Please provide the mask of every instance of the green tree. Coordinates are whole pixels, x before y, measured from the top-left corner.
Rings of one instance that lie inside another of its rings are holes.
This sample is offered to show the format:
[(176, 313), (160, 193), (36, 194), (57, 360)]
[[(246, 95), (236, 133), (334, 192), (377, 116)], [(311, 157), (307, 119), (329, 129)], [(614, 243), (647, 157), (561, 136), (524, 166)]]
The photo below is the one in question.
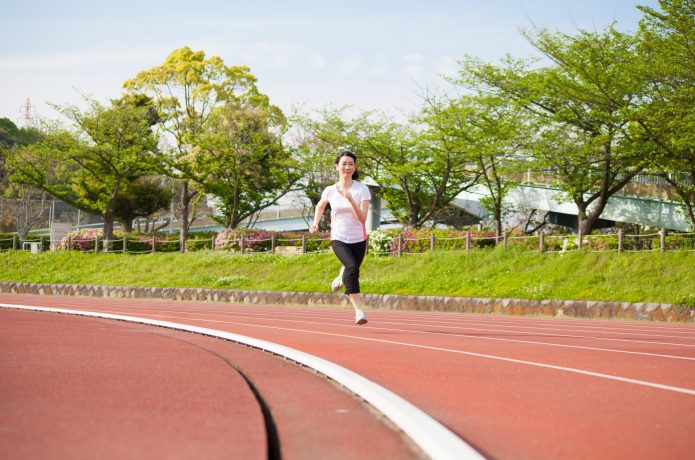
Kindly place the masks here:
[(41, 133), (34, 127), (18, 128), (14, 122), (7, 118), (0, 118), (0, 192), (8, 185), (4, 181), (7, 175), (5, 167), (7, 157), (10, 149), (16, 146), (24, 146), (39, 141), (41, 137)]
[(115, 100), (110, 107), (105, 107), (95, 101), (89, 101), (91, 107), (85, 112), (74, 106), (57, 106), (58, 110), (74, 123), (75, 130), (70, 131), (57, 127), (51, 128), (42, 141), (14, 151), (11, 157), (14, 170), (12, 181), (37, 187), (79, 209), (102, 217), (104, 221), (104, 239), (113, 239), (114, 213), (119, 195), (127, 185), (141, 177), (155, 172), (151, 154), (156, 150), (157, 140), (151, 129), (153, 121), (151, 109), (146, 103), (138, 105), (125, 100)]
[(539, 128), (539, 134), (533, 150), (535, 168), (553, 173), (562, 192), (561, 197), (572, 201), (578, 208), (579, 231), (589, 234), (611, 197), (642, 171), (648, 160), (642, 151), (629, 144), (627, 133), (629, 125), (629, 113), (639, 106), (642, 81), (632, 71), (637, 58), (635, 36), (628, 33), (621, 33), (611, 26), (602, 32), (580, 31), (574, 35), (540, 30), (526, 34), (531, 43), (553, 65), (532, 69), (524, 62), (509, 58), (499, 66), (489, 65), (473, 59), (463, 60), (460, 82), (472, 84), (494, 95), (511, 98), (536, 118)]
[(133, 228), (133, 221), (138, 218), (150, 216), (159, 210), (168, 206), (173, 196), (173, 189), (162, 182), (162, 177), (154, 176), (142, 177), (134, 181), (128, 181), (120, 189), (115, 201), (113, 213), (115, 219), (122, 224), (125, 232), (132, 232)]
[(651, 154), (653, 172), (664, 178), (673, 188), (683, 204), (691, 225), (695, 229), (695, 3), (685, 0), (659, 0), (660, 11), (647, 7), (639, 7), (645, 14), (639, 30), (641, 60), (633, 71), (645, 80), (643, 96), (644, 104), (632, 114), (632, 133), (638, 142), (645, 142)]
[(12, 183), (8, 180), (13, 171), (12, 166), (6, 161), (12, 152), (19, 150), (30, 144), (37, 142), (41, 139), (41, 134), (35, 127), (18, 128), (9, 118), (1, 118), (0, 123), (0, 201), (0, 224), (14, 229), (18, 234), (20, 240), (26, 239), (30, 231), (43, 220), (47, 209), (46, 203), (47, 193), (29, 185)]
[(368, 175), (379, 185), (382, 195), (388, 202), (391, 211), (398, 220), (409, 227), (419, 228), (434, 218), (436, 214), (446, 208), (463, 191), (473, 186), (478, 178), (474, 166), (467, 158), (461, 144), (447, 141), (446, 137), (426, 130), (421, 119), (415, 117), (407, 122), (398, 122), (383, 114), (365, 112), (355, 120), (349, 133), (348, 143), (353, 143), (362, 157), (366, 159)]
[(216, 108), (198, 133), (189, 136), (192, 147), (190, 154), (181, 158), (179, 164), (186, 177), (197, 183), (204, 192), (218, 198), (222, 217), (221, 221), (226, 228), (235, 228), (245, 219), (275, 203), (290, 190), (297, 179), (290, 156), (281, 143), (280, 133), (284, 126), (285, 120), (275, 108), (264, 105), (253, 105), (249, 102), (229, 101), (225, 104)]
[(471, 165), (471, 169), (479, 173), (478, 183), (485, 188), (487, 195), (481, 199), (481, 205), (490, 212), (495, 223), (495, 229), (498, 236), (502, 234), (502, 222), (506, 211), (504, 203), (504, 199), (510, 189), (515, 186), (520, 172), (525, 166), (524, 162), (532, 131), (525, 115), (521, 110), (505, 100), (479, 95), (465, 95), (457, 98), (437, 101), (430, 99), (425, 120), (429, 125), (433, 138), (445, 148), (455, 149), (460, 152), (461, 160)]
[[(305, 213), (305, 220), (309, 223), (316, 207), (320, 201), (323, 192), (326, 187), (336, 182), (335, 159), (341, 149), (350, 147), (345, 144), (346, 123), (343, 117), (344, 109), (333, 109), (325, 107), (314, 114), (295, 112), (291, 120), (292, 128), (292, 138), (289, 143), (293, 157), (297, 162), (297, 171), (301, 178), (295, 186), (309, 199), (311, 209)], [(326, 231), (330, 229), (330, 214), (325, 212), (319, 224), (319, 230)]]
[(190, 224), (189, 216), (191, 203), (199, 193), (191, 177), (193, 171), (187, 170), (188, 165), (201, 163), (191, 160), (191, 155), (202, 150), (195, 149), (191, 142), (203, 132), (203, 128), (215, 109), (229, 102), (248, 102), (259, 106), (267, 103), (267, 97), (259, 93), (256, 86), (256, 78), (247, 66), (226, 66), (221, 58), (214, 56), (207, 59), (203, 51), (192, 51), (188, 46), (172, 51), (162, 64), (141, 72), (123, 84), (128, 91), (143, 92), (152, 96), (161, 118), (160, 127), (168, 136), (173, 145), (160, 151), (158, 159), (169, 175), (181, 180), (179, 208), (181, 251), (185, 251), (185, 246)]

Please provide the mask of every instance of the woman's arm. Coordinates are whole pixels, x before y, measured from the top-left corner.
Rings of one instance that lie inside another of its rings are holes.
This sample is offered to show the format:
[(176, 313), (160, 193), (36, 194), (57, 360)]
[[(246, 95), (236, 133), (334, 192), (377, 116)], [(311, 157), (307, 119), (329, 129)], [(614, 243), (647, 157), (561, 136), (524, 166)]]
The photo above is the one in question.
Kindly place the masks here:
[(317, 231), (320, 222), (326, 206), (328, 202), (326, 199), (321, 199), (317, 205), (315, 211), (314, 217), (314, 221), (310, 228), (309, 227), (309, 232), (313, 234)]
[(366, 223), (367, 218), (368, 214), (369, 204), (370, 200), (362, 200), (359, 205), (354, 200), (348, 191), (344, 196), (347, 198), (351, 205), (354, 213), (358, 220), (362, 223)]

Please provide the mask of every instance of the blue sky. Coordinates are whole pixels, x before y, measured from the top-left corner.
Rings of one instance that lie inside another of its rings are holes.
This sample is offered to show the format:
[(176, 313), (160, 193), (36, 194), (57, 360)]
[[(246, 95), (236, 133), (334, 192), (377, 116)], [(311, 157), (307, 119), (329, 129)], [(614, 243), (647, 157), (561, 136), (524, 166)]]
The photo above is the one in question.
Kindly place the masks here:
[(211, 0), (185, 1), (107, 1), (3, 0), (2, 5), (3, 26), (0, 31), (0, 115), (20, 123), (20, 106), (30, 97), (39, 117), (60, 118), (45, 102), (83, 104), (79, 91), (103, 101), (120, 96), (122, 83), (141, 71), (161, 63), (171, 51), (184, 45), (222, 58), (227, 65), (249, 65), (261, 90), (286, 112), (297, 104), (309, 109), (322, 106), (351, 104), (359, 108), (412, 111), (419, 106), (419, 92), (426, 87), (449, 90), (441, 75), (455, 73), (457, 60), (468, 54), (495, 62), (507, 53), (520, 58), (535, 54), (518, 30), (542, 26), (569, 32), (579, 29), (601, 30), (615, 20), (620, 30), (636, 30), (641, 14), (636, 5), (656, 6), (657, 0), (515, 0), (343, 1), (215, 1)]

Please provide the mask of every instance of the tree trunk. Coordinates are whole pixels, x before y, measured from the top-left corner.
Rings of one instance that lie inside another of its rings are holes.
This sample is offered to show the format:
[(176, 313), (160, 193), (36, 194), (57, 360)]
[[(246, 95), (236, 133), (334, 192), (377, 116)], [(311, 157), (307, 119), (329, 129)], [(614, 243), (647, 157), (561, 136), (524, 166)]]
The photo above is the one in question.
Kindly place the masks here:
[(180, 252), (185, 254), (186, 243), (188, 236), (188, 227), (189, 205), (191, 197), (189, 197), (188, 190), (188, 181), (184, 180), (182, 183), (181, 192), (181, 196), (179, 208), (180, 220), (179, 219), (180, 229)]
[(108, 242), (113, 240), (113, 232), (114, 222), (113, 217), (107, 214), (103, 216), (104, 221), (103, 234), (104, 234), (103, 239), (103, 250), (106, 252), (108, 249)]
[(499, 244), (502, 239), (503, 236), (502, 221), (501, 213), (498, 207), (495, 211), (494, 215), (495, 225), (495, 232), (497, 239), (496, 243)]
[(588, 207), (588, 203), (575, 201), (579, 211), (578, 214), (578, 228), (582, 233), (582, 235), (587, 235), (591, 234), (594, 225), (597, 221), (602, 213), (608, 201), (608, 196), (604, 197), (599, 197), (593, 210), (587, 215), (586, 211)]

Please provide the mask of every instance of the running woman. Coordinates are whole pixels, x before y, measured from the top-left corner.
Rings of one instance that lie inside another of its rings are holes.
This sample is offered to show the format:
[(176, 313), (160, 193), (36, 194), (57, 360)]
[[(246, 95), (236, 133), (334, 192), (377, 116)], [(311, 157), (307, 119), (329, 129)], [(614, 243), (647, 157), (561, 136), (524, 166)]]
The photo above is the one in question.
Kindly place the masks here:
[(359, 283), (359, 270), (365, 255), (367, 242), (366, 223), (371, 195), (368, 187), (357, 181), (358, 177), (356, 166), (357, 159), (355, 154), (349, 151), (343, 151), (338, 156), (335, 161), (337, 171), (339, 175), (339, 180), (336, 184), (326, 187), (316, 208), (313, 225), (309, 228), (310, 233), (316, 232), (326, 206), (329, 202), (331, 206), (331, 244), (334, 252), (342, 264), (339, 274), (333, 281), (331, 285), (333, 292), (339, 291), (341, 287), (345, 286), (345, 292), (355, 310), (355, 325), (363, 325), (367, 323), (367, 318), (362, 308), (362, 302)]

